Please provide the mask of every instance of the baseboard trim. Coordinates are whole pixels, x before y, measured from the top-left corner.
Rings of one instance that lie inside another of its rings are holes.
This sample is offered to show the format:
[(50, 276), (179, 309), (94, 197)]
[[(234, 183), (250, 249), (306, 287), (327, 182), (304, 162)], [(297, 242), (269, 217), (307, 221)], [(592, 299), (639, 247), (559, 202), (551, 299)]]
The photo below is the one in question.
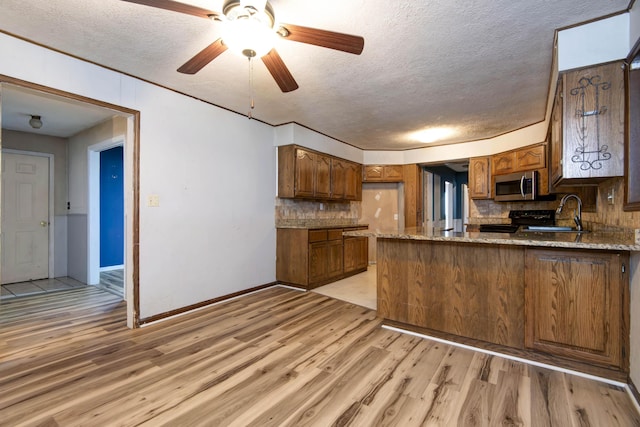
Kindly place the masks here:
[(524, 349), (518, 349), (513, 347), (491, 343), (477, 339), (464, 337), (444, 332), (421, 327), (387, 319), (384, 319), (383, 325), (387, 325), (405, 331), (410, 331), (419, 335), (442, 340), (482, 351), (494, 352), (498, 354), (536, 362), (544, 365), (553, 366), (573, 372), (582, 372), (587, 375), (591, 375), (597, 378), (606, 378), (609, 380), (614, 381), (616, 385), (623, 384), (627, 384), (629, 377), (628, 373), (621, 370), (598, 365), (586, 362), (573, 360), (556, 356), (541, 352)]
[(278, 282), (271, 282), (266, 284), (225, 295), (198, 303), (177, 309), (140, 319), (139, 326), (148, 326), (149, 324), (165, 320), (213, 305), (224, 302), (267, 289), (268, 288), (276, 286)]
[(122, 265), (115, 265), (111, 266), (101, 267), (99, 269), (100, 272), (104, 272), (108, 271), (124, 269), (124, 264), (120, 264)]
[(461, 343), (433, 336), (394, 326), (383, 324), (382, 328), (439, 342), (445, 344), (495, 356), (527, 364), (582, 377), (612, 385), (622, 388), (628, 388), (627, 384), (623, 382), (603, 377), (553, 365), (509, 354)]
[(627, 387), (626, 389), (638, 413), (640, 413), (640, 394), (637, 389), (631, 378), (629, 378)]

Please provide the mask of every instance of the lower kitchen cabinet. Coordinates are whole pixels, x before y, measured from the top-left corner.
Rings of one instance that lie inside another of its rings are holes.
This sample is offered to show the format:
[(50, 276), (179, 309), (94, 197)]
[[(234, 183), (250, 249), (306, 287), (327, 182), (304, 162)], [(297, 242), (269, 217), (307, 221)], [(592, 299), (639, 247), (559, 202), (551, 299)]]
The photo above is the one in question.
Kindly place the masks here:
[(345, 227), (341, 228), (314, 229), (296, 228), (277, 228), (277, 241), (276, 278), (278, 282), (310, 289), (329, 283), (366, 270), (368, 265), (368, 249), (366, 237), (342, 237), (343, 231), (360, 229), (364, 227)]
[(629, 372), (629, 276), (625, 271), (629, 261), (629, 252), (585, 249), (540, 247), (379, 237), (377, 241), (377, 314), (392, 325), (433, 336), (608, 378), (624, 382)]
[(344, 237), (344, 272), (347, 273), (366, 270), (368, 265), (368, 237)]
[(338, 240), (332, 240), (316, 242), (309, 244), (309, 284), (318, 284), (340, 277), (343, 272), (343, 254), (342, 237)]
[(527, 348), (575, 360), (628, 371), (628, 330), (629, 321), (628, 304), (628, 279), (623, 271), (628, 264), (628, 253), (622, 253), (556, 249), (530, 249), (526, 251), (525, 272), (526, 303), (525, 328), (525, 344)]

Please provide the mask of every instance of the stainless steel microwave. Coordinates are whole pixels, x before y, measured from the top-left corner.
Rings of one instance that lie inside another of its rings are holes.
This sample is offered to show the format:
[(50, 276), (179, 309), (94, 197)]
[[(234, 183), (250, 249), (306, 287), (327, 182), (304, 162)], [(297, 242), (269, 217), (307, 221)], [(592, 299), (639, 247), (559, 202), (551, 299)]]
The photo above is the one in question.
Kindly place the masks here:
[(537, 195), (536, 191), (537, 171), (527, 171), (518, 173), (508, 174), (495, 176), (494, 201), (518, 201), (535, 200)]

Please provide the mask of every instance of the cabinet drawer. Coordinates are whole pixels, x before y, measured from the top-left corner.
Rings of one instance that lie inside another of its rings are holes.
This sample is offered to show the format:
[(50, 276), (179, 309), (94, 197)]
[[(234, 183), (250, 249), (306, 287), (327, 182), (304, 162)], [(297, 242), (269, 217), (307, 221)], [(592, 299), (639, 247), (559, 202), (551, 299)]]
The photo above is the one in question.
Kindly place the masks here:
[(342, 239), (342, 235), (343, 231), (342, 229), (331, 229), (327, 231), (328, 235), (327, 239), (330, 240), (338, 240)]
[(326, 241), (327, 239), (327, 230), (309, 230), (309, 243), (321, 241)]

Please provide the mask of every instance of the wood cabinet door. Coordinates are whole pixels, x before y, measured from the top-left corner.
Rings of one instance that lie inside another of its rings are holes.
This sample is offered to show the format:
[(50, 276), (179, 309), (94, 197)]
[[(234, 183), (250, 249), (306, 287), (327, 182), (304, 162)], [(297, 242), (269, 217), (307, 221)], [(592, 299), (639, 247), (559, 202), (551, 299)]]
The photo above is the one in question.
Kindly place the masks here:
[(624, 135), (625, 131), (624, 82), (624, 70), (620, 62), (565, 73), (563, 77), (563, 179), (605, 178), (624, 175)]
[(375, 182), (382, 181), (383, 175), (383, 166), (377, 165), (365, 165), (364, 170), (363, 181)]
[(343, 241), (341, 237), (339, 240), (335, 240), (327, 242), (327, 275), (329, 279), (343, 275)]
[(316, 154), (315, 171), (315, 180), (314, 197), (324, 199), (330, 198), (331, 194), (331, 157), (319, 154)]
[(333, 158), (331, 166), (331, 198), (337, 200), (361, 200), (362, 170), (359, 164), (341, 159)]
[(347, 273), (358, 270), (365, 269), (368, 265), (368, 238), (364, 237), (344, 237), (344, 272)]
[(351, 162), (345, 162), (344, 187), (344, 200), (362, 200), (362, 170), (361, 165)]
[(510, 152), (500, 153), (493, 156), (491, 161), (492, 167), (491, 171), (493, 175), (505, 174), (514, 172), (516, 169), (516, 152)]
[(516, 151), (516, 160), (515, 171), (526, 171), (546, 168), (546, 144), (539, 144), (533, 146), (520, 149)]
[(346, 182), (347, 166), (345, 161), (338, 159), (332, 159), (331, 170), (331, 198), (340, 200), (345, 198), (346, 188)]
[(398, 182), (403, 180), (403, 165), (385, 165), (383, 168), (383, 179), (388, 182)]
[(490, 157), (477, 157), (475, 158), (471, 158), (469, 164), (469, 194), (471, 199), (489, 199), (491, 195), (490, 187), (491, 183), (490, 174)]
[(294, 195), (297, 197), (314, 197), (315, 191), (315, 174), (316, 154), (302, 149), (296, 149), (295, 176), (295, 190)]
[(365, 165), (363, 180), (366, 182), (403, 182), (403, 165)]
[(323, 241), (324, 242), (317, 242), (309, 244), (309, 285), (323, 281), (328, 278), (328, 258), (329, 256), (327, 242)]
[(623, 310), (626, 288), (623, 283), (622, 265), (625, 255), (616, 253), (587, 251), (527, 249), (525, 267), (525, 312), (525, 347), (569, 358), (602, 365), (624, 368), (623, 355), (626, 346), (623, 331), (625, 322)]

